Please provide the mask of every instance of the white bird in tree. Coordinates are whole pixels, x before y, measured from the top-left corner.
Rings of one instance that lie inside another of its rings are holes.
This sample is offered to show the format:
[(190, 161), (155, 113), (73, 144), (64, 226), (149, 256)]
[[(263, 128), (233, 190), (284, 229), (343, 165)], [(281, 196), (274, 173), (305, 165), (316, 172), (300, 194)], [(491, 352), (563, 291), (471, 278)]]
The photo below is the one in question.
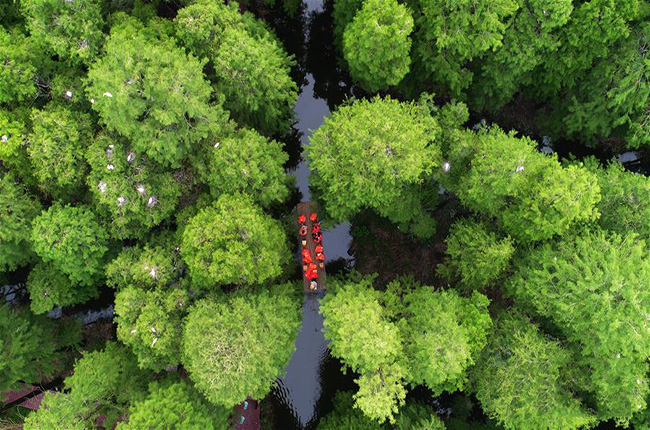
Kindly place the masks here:
[(104, 92), (106, 93), (103, 93), (103, 96), (111, 98), (113, 97), (112, 93), (108, 92)]

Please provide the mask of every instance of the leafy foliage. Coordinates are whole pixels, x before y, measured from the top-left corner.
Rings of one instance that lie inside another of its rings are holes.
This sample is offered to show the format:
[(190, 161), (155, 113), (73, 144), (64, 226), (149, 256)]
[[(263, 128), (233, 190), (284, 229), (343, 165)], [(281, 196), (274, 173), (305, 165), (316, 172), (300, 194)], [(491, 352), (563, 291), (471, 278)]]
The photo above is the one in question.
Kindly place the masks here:
[(288, 157), (278, 142), (268, 140), (254, 130), (243, 129), (212, 144), (204, 150), (206, 160), (199, 164), (199, 173), (203, 180), (210, 188), (211, 194), (216, 198), (225, 193), (240, 192), (251, 196), (260, 204), (266, 207), (273, 203), (282, 202), (288, 197), (287, 176), (283, 167)]
[(365, 89), (373, 92), (397, 85), (409, 71), (411, 41), (409, 37), (413, 28), (413, 19), (407, 7), (400, 4), (395, 0), (369, 0), (364, 2), (362, 9), (356, 14), (353, 20), (345, 29), (343, 40), (343, 53), (349, 65), (351, 74), (354, 79), (360, 82)]
[(225, 105), (238, 123), (256, 128), (265, 134), (284, 134), (290, 125), (293, 118), (293, 107), (297, 99), (298, 88), (289, 75), (290, 69), (296, 63), (288, 56), (279, 42), (267, 27), (249, 13), (240, 14), (235, 3), (227, 5), (209, 2), (199, 2), (181, 10), (175, 21), (179, 37), (195, 55), (208, 59), (213, 67), (215, 75), (215, 89), (226, 96)]
[(93, 285), (103, 273), (104, 255), (108, 249), (107, 244), (108, 236), (105, 230), (98, 222), (96, 217), (90, 209), (84, 206), (73, 207), (69, 206), (54, 205), (33, 220), (32, 239), (35, 251), (44, 261), (53, 263), (55, 267), (68, 276), (73, 283), (84, 285)]
[(650, 277), (650, 262), (645, 244), (632, 233), (622, 236), (613, 233), (594, 232), (543, 246), (532, 251), (508, 285), (508, 291), (518, 302), (553, 322), (576, 350), (577, 363), (588, 377), (583, 388), (595, 395), (599, 416), (605, 419), (614, 418), (622, 422), (627, 421), (633, 413), (644, 408), (646, 396), (649, 391), (647, 379), (650, 339), (647, 335), (646, 317), (650, 311), (650, 293), (647, 288)]
[(571, 366), (573, 358), (570, 352), (563, 348), (558, 342), (546, 337), (526, 318), (515, 313), (510, 313), (500, 317), (497, 323), (497, 329), (489, 339), (487, 347), (483, 351), (472, 374), (474, 389), (484, 411), (496, 420), (507, 429), (539, 429), (556, 428), (571, 429), (582, 428), (595, 422), (594, 418), (574, 395), (567, 369)]
[(72, 282), (67, 274), (63, 273), (54, 263), (39, 261), (31, 270), (27, 279), (27, 289), (31, 298), (30, 307), (35, 314), (42, 314), (60, 306), (67, 306), (82, 303), (97, 296), (99, 292), (95, 284), (77, 284)]
[(80, 332), (77, 325), (73, 323), (60, 323), (47, 318), (35, 316), (25, 309), (11, 307), (6, 304), (0, 304), (0, 392), (5, 392), (18, 387), (20, 381), (27, 383), (38, 383), (54, 376), (59, 372), (64, 370), (70, 349), (76, 347), (80, 340)]
[(41, 206), (37, 199), (30, 195), (24, 187), (16, 182), (10, 175), (3, 175), (0, 179), (0, 273), (13, 270), (30, 262), (34, 256), (31, 240), (31, 222), (41, 211)]
[(281, 373), (287, 364), (295, 348), (294, 344), (300, 322), (300, 305), (291, 295), (296, 285), (286, 284), (276, 287), (272, 291), (263, 290), (253, 293), (234, 294), (227, 298), (201, 300), (192, 307), (186, 322), (184, 336), (184, 364), (196, 386), (210, 402), (229, 408), (243, 401), (248, 396), (257, 399), (263, 398), (270, 390), (272, 383)]
[(472, 73), (469, 69), (468, 62), (486, 52), (500, 47), (511, 17), (519, 6), (516, 0), (490, 0), (474, 1), (464, 0), (445, 2), (437, 0), (420, 0), (415, 2), (418, 6), (419, 13), (416, 19), (417, 27), (415, 38), (414, 55), (426, 74), (418, 79), (428, 78), (441, 83), (455, 95), (459, 95), (461, 91), (471, 83)]
[(79, 193), (83, 186), (87, 168), (84, 157), (86, 147), (92, 138), (90, 119), (86, 114), (80, 113), (61, 107), (55, 107), (45, 110), (33, 110), (32, 115), (33, 130), (29, 137), (28, 153), (33, 167), (33, 173), (42, 188), (48, 193), (59, 198), (69, 197)]
[[(466, 134), (464, 143), (451, 150), (452, 164), (460, 166), (471, 164), (469, 170), (460, 180), (455, 191), (463, 204), (475, 211), (495, 217), (507, 232), (518, 240), (526, 242), (548, 239), (555, 235), (562, 235), (578, 222), (593, 220), (599, 215), (595, 205), (600, 199), (600, 188), (594, 175), (582, 167), (574, 165), (563, 168), (556, 159), (539, 153), (530, 139), (526, 138), (519, 139), (496, 128)], [(466, 156), (471, 161), (462, 160)]]
[(485, 296), (475, 292), (470, 299), (462, 298), (453, 290), (436, 292), (425, 286), (405, 295), (403, 301), (406, 306), (403, 319), (399, 322), (404, 340), (404, 352), (409, 371), (405, 377), (411, 384), (425, 384), (436, 394), (446, 391), (452, 392), (462, 388), (467, 379), (465, 373), (486, 343), (486, 337), (492, 323), (487, 309), (489, 301)]
[(45, 394), (42, 407), (29, 415), (25, 421), (25, 429), (59, 428), (74, 429), (86, 429), (94, 426), (93, 421), (101, 415), (105, 417), (104, 425), (109, 428), (127, 411), (129, 403), (143, 399), (146, 395), (146, 382), (149, 375), (137, 369), (137, 362), (125, 347), (109, 341), (103, 351), (87, 352), (75, 365), (74, 374), (65, 379), (65, 386), (69, 393), (58, 392)]
[(102, 30), (104, 23), (101, 13), (101, 2), (97, 0), (78, 0), (62, 2), (58, 0), (21, 0), (21, 7), (26, 18), (27, 26), (32, 36), (50, 52), (71, 63), (79, 63), (88, 64), (94, 60), (100, 50), (104, 37)]
[[(36, 70), (31, 61), (28, 48), (29, 44), (26, 37), (19, 30), (8, 31), (0, 25), (0, 104), (12, 104), (16, 102), (23, 102), (32, 100), (36, 95), (36, 87), (34, 81)], [(0, 14), (4, 12), (5, 4), (0, 9)]]
[(134, 286), (128, 286), (117, 293), (115, 300), (115, 309), (118, 339), (132, 348), (138, 359), (138, 364), (142, 368), (158, 371), (180, 363), (180, 359), (182, 336), (182, 320), (185, 311), (189, 304), (189, 297), (188, 292), (181, 288), (166, 290), (158, 289), (151, 291), (146, 291)]
[(380, 422), (387, 420), (394, 424), (399, 407), (404, 404), (406, 383), (414, 385), (425, 384), (436, 394), (461, 388), (466, 380), (465, 372), (474, 362), (474, 358), (484, 346), (491, 321), (487, 311), (488, 299), (476, 292), (471, 299), (462, 298), (454, 291), (438, 292), (407, 279), (393, 281), (382, 294), (372, 288), (372, 278), (353, 279), (330, 282), (336, 290), (322, 301), (321, 310), (324, 316), (325, 337), (331, 341), (329, 347), (332, 354), (361, 376), (356, 380), (360, 390), (354, 396), (356, 405), (367, 417)]
[(116, 258), (106, 265), (107, 284), (119, 290), (130, 286), (134, 286), (144, 289), (150, 289), (159, 288), (164, 290), (177, 285), (181, 279), (183, 267), (179, 254), (180, 250), (178, 246), (180, 239), (174, 234), (167, 232), (162, 232), (147, 244), (124, 248)]
[(183, 380), (175, 380), (170, 378), (160, 383), (151, 384), (147, 398), (134, 404), (130, 409), (128, 421), (120, 423), (117, 428), (121, 430), (151, 428), (171, 428), (204, 430), (219, 430), (228, 428), (229, 411), (223, 408), (209, 404), (202, 397), (189, 383)]
[(438, 272), (442, 274), (450, 281), (459, 279), (461, 286), (466, 289), (478, 289), (488, 286), (499, 278), (507, 269), (514, 250), (513, 240), (509, 237), (501, 237), (491, 230), (486, 223), (469, 219), (457, 221), (452, 227), (447, 241), (447, 253), (449, 257), (444, 265), (437, 268)]
[(650, 181), (648, 177), (625, 170), (622, 165), (617, 162), (613, 161), (605, 168), (601, 167), (595, 159), (588, 159), (585, 164), (588, 168), (597, 175), (599, 185), (601, 189), (602, 199), (597, 206), (601, 215), (597, 222), (602, 228), (622, 234), (633, 232), (650, 245)]
[(93, 197), (98, 214), (108, 217), (107, 227), (113, 236), (120, 239), (142, 237), (152, 228), (158, 225), (171, 215), (176, 208), (181, 192), (180, 186), (171, 172), (163, 170), (149, 160), (146, 155), (131, 150), (123, 139), (104, 134), (97, 137), (87, 150), (86, 157), (92, 169), (86, 180)]
[(352, 392), (338, 391), (334, 398), (334, 410), (321, 419), (318, 425), (318, 430), (337, 430), (341, 429), (356, 430), (379, 430), (383, 427), (381, 426), (353, 408), (353, 396)]
[(190, 220), (183, 233), (183, 240), (181, 249), (183, 257), (187, 264), (194, 284), (202, 288), (212, 288), (216, 285), (233, 284), (256, 284), (265, 282), (280, 276), (291, 258), (284, 231), (279, 223), (263, 213), (247, 196), (239, 194), (224, 194), (212, 205), (202, 210)]
[(432, 236), (434, 221), (424, 210), (421, 193), (416, 186), (425, 183), (427, 175), (441, 163), (440, 151), (435, 142), (439, 132), (435, 118), (431, 117), (428, 109), (411, 103), (402, 103), (388, 97), (384, 99), (377, 97), (370, 101), (362, 100), (348, 106), (341, 107), (325, 120), (324, 125), (314, 132), (307, 152), (311, 162), (312, 174), (309, 182), (320, 192), (329, 215), (336, 221), (347, 220), (364, 208), (372, 208), (382, 215), (403, 226), (410, 226), (412, 232), (424, 237)]
[(129, 20), (113, 29), (105, 47), (105, 54), (89, 69), (87, 94), (94, 100), (93, 109), (98, 112), (107, 128), (117, 132), (130, 140), (134, 149), (162, 165), (177, 167), (193, 148), (212, 131), (225, 125), (226, 118), (219, 101), (210, 104), (211, 89), (202, 72), (203, 63), (174, 45), (172, 39), (150, 36), (140, 24)]

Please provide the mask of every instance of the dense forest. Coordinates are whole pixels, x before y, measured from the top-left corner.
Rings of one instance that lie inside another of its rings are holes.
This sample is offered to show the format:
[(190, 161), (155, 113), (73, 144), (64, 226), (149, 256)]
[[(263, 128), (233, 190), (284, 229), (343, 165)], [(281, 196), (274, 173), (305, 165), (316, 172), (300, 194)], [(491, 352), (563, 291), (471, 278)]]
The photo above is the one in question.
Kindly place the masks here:
[[(0, 429), (220, 429), (423, 430), (650, 429), (650, 3), (643, 0), (11, 0), (0, 0), (0, 395)], [(327, 291), (304, 293), (296, 204), (311, 200), (324, 229), (323, 251), (340, 244), (349, 254), (327, 259)], [(292, 397), (278, 388), (301, 344), (300, 335), (321, 339), (328, 346), (322, 358), (306, 364), (320, 380), (307, 420), (298, 416)], [(297, 126), (304, 117), (317, 115), (302, 99), (325, 106), (313, 129)], [(323, 328), (306, 333), (306, 314), (319, 320)], [(249, 405), (259, 409), (260, 422), (246, 421)], [(349, 227), (350, 244), (329, 232)], [(21, 402), (38, 398), (35, 408)]]

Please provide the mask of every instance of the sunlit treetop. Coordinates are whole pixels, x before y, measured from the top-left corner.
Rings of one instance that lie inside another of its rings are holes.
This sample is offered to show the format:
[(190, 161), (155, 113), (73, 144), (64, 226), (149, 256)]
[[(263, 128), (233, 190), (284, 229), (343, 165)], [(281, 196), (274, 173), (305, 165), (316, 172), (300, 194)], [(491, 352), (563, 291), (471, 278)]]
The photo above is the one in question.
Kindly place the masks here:
[(48, 52), (58, 55), (60, 59), (73, 64), (77, 63), (90, 64), (99, 53), (104, 39), (103, 28), (104, 22), (101, 12), (101, 0), (22, 0), (21, 5), (30, 33)]
[(288, 182), (289, 176), (285, 174), (284, 165), (289, 156), (283, 151), (282, 145), (276, 141), (268, 139), (251, 129), (242, 129), (219, 139), (206, 142), (205, 149), (199, 152), (200, 160), (195, 163), (196, 167), (203, 182), (207, 184), (213, 197), (218, 198), (221, 194), (239, 192), (246, 194), (265, 207), (285, 200), (289, 195)]
[(37, 180), (41, 189), (56, 198), (63, 199), (70, 199), (78, 198), (84, 187), (84, 179), (87, 173), (87, 165), (85, 159), (85, 149), (92, 141), (92, 135), (91, 120), (89, 115), (68, 109), (62, 106), (55, 106), (42, 110), (33, 110), (31, 120), (33, 124), (32, 131), (29, 136), (29, 144), (27, 148), (33, 170), (33, 174)]
[(535, 143), (526, 137), (518, 138), (497, 128), (492, 128), (466, 133), (461, 141), (450, 150), (451, 167), (462, 170), (468, 167), (454, 190), (464, 205), (477, 212), (487, 214), (496, 218), (505, 231), (517, 240), (528, 242), (542, 240), (567, 233), (571, 227), (581, 222), (591, 221), (599, 217), (596, 205), (600, 199), (600, 188), (595, 175), (580, 165), (562, 167), (554, 156), (548, 156), (537, 151)]
[(349, 65), (351, 75), (366, 90), (372, 92), (383, 90), (398, 84), (409, 71), (411, 59), (410, 54), (411, 42), (410, 35), (413, 29), (413, 19), (408, 8), (394, 0), (367, 0), (362, 8), (355, 16), (352, 22), (346, 26), (343, 38), (343, 50), (344, 56)]
[[(9, 31), (0, 25), (0, 104), (11, 104), (20, 103), (33, 100), (36, 96), (37, 92), (34, 80), (36, 70), (31, 61), (30, 49), (27, 49), (30, 45), (25, 35), (16, 29)], [(1, 8), (6, 6), (3, 4)]]
[(108, 249), (108, 235), (104, 227), (100, 225), (94, 213), (86, 206), (63, 206), (56, 204), (45, 211), (32, 222), (32, 239), (36, 253), (45, 261), (52, 263), (69, 277), (72, 282), (91, 286), (97, 279), (103, 275), (104, 256)]
[(264, 213), (248, 196), (240, 194), (224, 194), (214, 203), (198, 212), (189, 222), (183, 233), (181, 253), (188, 266), (193, 283), (198, 287), (210, 289), (220, 285), (234, 284), (239, 285), (253, 285), (263, 283), (279, 277), (290, 262), (290, 253), (285, 233), (280, 223)]
[[(393, 99), (377, 97), (371, 100), (360, 100), (350, 105), (343, 106), (336, 110), (313, 135), (307, 149), (312, 171), (310, 182), (322, 199), (329, 215), (337, 221), (347, 220), (363, 209), (370, 208), (398, 223), (408, 225), (432, 218), (422, 210), (422, 194), (414, 189), (426, 182), (434, 168), (442, 164), (440, 150), (436, 140), (440, 133), (440, 129), (435, 118), (431, 116), (429, 109), (413, 103), (403, 103)], [(429, 229), (421, 236), (430, 236), (434, 229)]]
[(212, 102), (210, 86), (203, 76), (203, 63), (174, 44), (173, 38), (156, 38), (145, 32), (141, 25), (130, 18), (113, 28), (105, 47), (105, 54), (89, 68), (87, 94), (105, 126), (129, 139), (134, 149), (164, 166), (178, 167), (201, 139), (225, 125), (226, 115), (221, 106), (221, 101)]
[(41, 213), (41, 204), (35, 197), (30, 195), (24, 186), (19, 184), (11, 175), (0, 173), (0, 272), (13, 270), (30, 262), (34, 256), (31, 238), (31, 221)]
[(287, 55), (281, 43), (263, 22), (248, 13), (241, 14), (234, 3), (227, 5), (215, 3), (200, 2), (182, 9), (175, 20), (178, 38), (193, 53), (199, 57), (209, 60), (214, 72), (214, 89), (225, 96), (224, 104), (238, 123), (255, 128), (263, 134), (284, 134), (291, 125), (293, 117), (293, 107), (297, 99), (298, 88), (289, 75), (291, 67), (295, 64), (292, 58)]
[(109, 134), (101, 134), (95, 139), (86, 152), (86, 157), (91, 167), (91, 171), (86, 180), (98, 213), (108, 218), (106, 225), (115, 238), (141, 238), (153, 227), (158, 225), (172, 214), (177, 205), (181, 190), (172, 173), (161, 168), (140, 151), (132, 149), (123, 138)]

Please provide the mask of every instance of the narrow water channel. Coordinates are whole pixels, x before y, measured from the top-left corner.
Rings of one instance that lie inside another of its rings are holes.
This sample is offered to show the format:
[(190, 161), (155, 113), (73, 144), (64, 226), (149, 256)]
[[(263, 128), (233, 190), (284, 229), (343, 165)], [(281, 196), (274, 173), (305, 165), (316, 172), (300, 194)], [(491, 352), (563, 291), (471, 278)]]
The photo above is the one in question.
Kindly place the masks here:
[[(327, 356), (327, 342), (322, 334), (323, 319), (319, 312), (320, 298), (306, 295), (303, 304), (303, 323), (296, 342), (296, 350), (287, 367), (285, 377), (277, 379), (277, 386), (272, 392), (279, 402), (288, 406), (295, 418), (296, 425), (303, 429), (312, 419), (316, 413), (316, 406), (321, 394), (321, 363)], [(326, 101), (317, 97), (314, 93), (315, 77), (311, 74), (307, 74), (305, 83), (302, 88), (294, 109), (298, 121), (295, 126), (300, 133), (301, 147), (308, 145), (311, 133), (319, 127), (330, 112)], [(344, 223), (323, 231), (323, 244), (328, 260), (342, 259), (349, 260), (348, 248), (351, 240), (349, 223)], [(297, 167), (289, 172), (296, 177), (297, 186), (302, 196), (301, 202), (311, 201), (309, 185), (309, 162), (303, 154)], [(321, 12), (323, 5), (323, 0), (306, 0), (304, 13), (307, 20), (312, 13)], [(309, 29), (305, 37), (307, 44), (309, 39)]]

